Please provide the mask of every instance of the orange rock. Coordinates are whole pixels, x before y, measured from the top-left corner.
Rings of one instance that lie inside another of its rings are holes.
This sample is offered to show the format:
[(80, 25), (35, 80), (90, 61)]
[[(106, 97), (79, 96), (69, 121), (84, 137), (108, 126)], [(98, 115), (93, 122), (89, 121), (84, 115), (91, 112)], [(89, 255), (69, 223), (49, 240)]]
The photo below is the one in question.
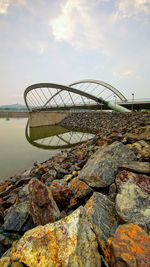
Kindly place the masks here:
[[(95, 235), (91, 229), (89, 221), (82, 206), (78, 209), (68, 216), (54, 223), (50, 223), (43, 226), (39, 226), (31, 230), (26, 232), (20, 240), (14, 244), (10, 253), (10, 261), (18, 261), (23, 263), (27, 266), (36, 267), (44, 267), (48, 266), (53, 267), (65, 267), (74, 266), (78, 267), (85, 266), (97, 267), (101, 267), (101, 257), (98, 250), (98, 244)], [(0, 259), (0, 264), (4, 261)]]
[(111, 250), (111, 266), (114, 267), (120, 267), (124, 266), (133, 267), (149, 267), (150, 265), (150, 236), (140, 227), (136, 225), (132, 224), (124, 224), (126, 225), (119, 226), (116, 231), (113, 237), (107, 240)]
[(50, 222), (53, 222), (59, 219), (60, 217), (60, 212), (55, 201), (54, 200), (50, 189), (44, 184), (37, 179), (35, 178), (33, 178), (29, 183), (29, 195), (30, 211), (35, 225), (43, 225)]
[(72, 196), (70, 200), (69, 208), (73, 208), (71, 207), (78, 205), (76, 204), (80, 204), (81, 199), (82, 200), (91, 194), (93, 191), (87, 184), (81, 181), (77, 178), (76, 177), (71, 180), (71, 181), (68, 185), (72, 193)]

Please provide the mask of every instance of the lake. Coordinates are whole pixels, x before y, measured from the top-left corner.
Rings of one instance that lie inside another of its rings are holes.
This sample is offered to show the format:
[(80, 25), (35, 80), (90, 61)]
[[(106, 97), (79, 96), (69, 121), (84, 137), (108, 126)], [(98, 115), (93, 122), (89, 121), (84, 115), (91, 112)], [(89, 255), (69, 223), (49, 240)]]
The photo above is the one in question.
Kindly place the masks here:
[(87, 140), (93, 137), (95, 135), (88, 133), (84, 133), (80, 131), (74, 131), (74, 132), (59, 126), (50, 126), (34, 128), (29, 128), (27, 118), (0, 118), (0, 179), (2, 180), (9, 177), (14, 175), (29, 168), (33, 166), (34, 162), (42, 162), (46, 160), (63, 149), (68, 149), (68, 148)]

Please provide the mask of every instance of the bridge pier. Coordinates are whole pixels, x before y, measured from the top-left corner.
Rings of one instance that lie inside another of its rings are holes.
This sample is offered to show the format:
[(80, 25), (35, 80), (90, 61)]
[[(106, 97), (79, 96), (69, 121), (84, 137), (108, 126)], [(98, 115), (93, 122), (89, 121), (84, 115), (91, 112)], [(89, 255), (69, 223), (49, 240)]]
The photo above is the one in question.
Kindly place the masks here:
[(41, 126), (54, 125), (58, 123), (64, 119), (66, 117), (72, 114), (68, 112), (30, 112), (29, 115), (29, 126), (32, 127), (37, 127)]

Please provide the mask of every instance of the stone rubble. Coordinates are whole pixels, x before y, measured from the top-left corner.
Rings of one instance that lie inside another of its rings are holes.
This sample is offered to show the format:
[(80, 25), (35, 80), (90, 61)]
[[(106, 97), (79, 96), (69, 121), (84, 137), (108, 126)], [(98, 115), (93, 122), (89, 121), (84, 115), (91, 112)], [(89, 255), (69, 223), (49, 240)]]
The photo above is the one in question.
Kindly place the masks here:
[(108, 267), (120, 267), (124, 266), (135, 267), (150, 267), (150, 261), (150, 145), (150, 114), (144, 113), (121, 114), (117, 113), (77, 113), (64, 120), (61, 124), (76, 129), (81, 127), (95, 133), (95, 137), (81, 144), (57, 154), (43, 163), (35, 163), (33, 168), (1, 182), (0, 187), (0, 266), (50, 266), (65, 267), (74, 266), (97, 267), (101, 266)]

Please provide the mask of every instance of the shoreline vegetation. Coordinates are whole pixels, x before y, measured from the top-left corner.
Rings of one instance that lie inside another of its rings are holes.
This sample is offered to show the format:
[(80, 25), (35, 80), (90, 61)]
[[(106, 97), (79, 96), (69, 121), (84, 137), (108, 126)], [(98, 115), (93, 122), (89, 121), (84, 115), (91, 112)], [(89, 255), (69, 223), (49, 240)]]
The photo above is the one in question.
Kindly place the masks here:
[(90, 266), (94, 267), (149, 266), (150, 260), (150, 174), (150, 113), (113, 113), (107, 112), (88, 113), (75, 113), (63, 120), (59, 125), (66, 128), (89, 130), (96, 134), (93, 138), (68, 150), (64, 150), (42, 163), (34, 163), (33, 167), (6, 180), (0, 184), (0, 266), (27, 266)]

